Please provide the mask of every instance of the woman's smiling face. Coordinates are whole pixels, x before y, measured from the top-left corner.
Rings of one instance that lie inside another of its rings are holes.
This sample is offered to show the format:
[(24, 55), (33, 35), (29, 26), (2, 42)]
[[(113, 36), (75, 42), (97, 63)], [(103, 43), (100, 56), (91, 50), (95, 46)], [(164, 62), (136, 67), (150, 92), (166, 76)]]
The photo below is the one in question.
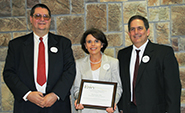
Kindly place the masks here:
[(87, 34), (85, 46), (89, 53), (89, 54), (93, 55), (91, 54), (97, 54), (101, 53), (101, 49), (103, 46), (102, 42), (99, 40), (98, 40), (95, 38), (90, 34), (88, 36)]

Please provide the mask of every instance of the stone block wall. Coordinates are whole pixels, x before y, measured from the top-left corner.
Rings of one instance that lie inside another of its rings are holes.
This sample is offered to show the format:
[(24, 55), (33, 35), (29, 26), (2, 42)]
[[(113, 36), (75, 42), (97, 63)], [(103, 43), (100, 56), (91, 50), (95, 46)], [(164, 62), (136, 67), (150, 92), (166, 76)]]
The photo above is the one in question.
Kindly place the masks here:
[(75, 59), (78, 59), (85, 56), (85, 53), (81, 49), (79, 42), (83, 32), (89, 28), (94, 27), (101, 29), (106, 35), (108, 40), (109, 46), (104, 53), (113, 57), (117, 57), (117, 52), (121, 49), (131, 44), (128, 34), (127, 24), (128, 20), (132, 15), (139, 14), (148, 18), (150, 25), (150, 29), (151, 33), (149, 39), (153, 42), (172, 46), (173, 48), (180, 67), (180, 74), (182, 86), (181, 109), (182, 113), (185, 113), (185, 0), (0, 0), (0, 67), (1, 71), (0, 94), (0, 113), (12, 113), (13, 105), (13, 97), (12, 95), (6, 86), (2, 78), (2, 72), (4, 65), (7, 52), (7, 45), (10, 40), (19, 36), (24, 35), (31, 32), (31, 25), (29, 21), (29, 16), (30, 10), (32, 6), (38, 3), (44, 3), (51, 9), (52, 17), (51, 27), (50, 31), (54, 33), (68, 37), (72, 42), (72, 48), (74, 53)]

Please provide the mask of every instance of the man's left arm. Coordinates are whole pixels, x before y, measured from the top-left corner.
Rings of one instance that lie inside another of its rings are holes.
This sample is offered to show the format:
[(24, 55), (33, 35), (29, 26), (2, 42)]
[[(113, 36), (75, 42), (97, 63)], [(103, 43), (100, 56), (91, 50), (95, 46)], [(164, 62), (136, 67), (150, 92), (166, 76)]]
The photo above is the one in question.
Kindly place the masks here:
[(166, 54), (164, 58), (164, 68), (165, 90), (166, 102), (167, 104), (166, 109), (168, 113), (180, 113), (180, 102), (181, 90), (181, 86), (179, 74), (179, 68), (178, 63), (175, 57), (173, 49), (170, 47), (171, 48), (166, 51)]
[(61, 73), (59, 74), (61, 74), (59, 79), (56, 84), (52, 90), (52, 92), (53, 92), (62, 100), (64, 100), (66, 96), (69, 93), (74, 81), (76, 73), (75, 62), (73, 55), (73, 52), (71, 48), (71, 41), (67, 39), (68, 40), (61, 40), (64, 41), (60, 43), (62, 47), (62, 51), (63, 57), (62, 55), (63, 63), (63, 70), (62, 68), (60, 69), (64, 71)]
[[(60, 76), (57, 82), (54, 86), (52, 90), (51, 88), (51, 93), (47, 94), (44, 98), (44, 102), (42, 104), (46, 106), (44, 107), (49, 107), (53, 105), (57, 100), (64, 100), (69, 93), (76, 75), (75, 62), (73, 55), (73, 53), (71, 47), (71, 43), (69, 39), (65, 40), (63, 40), (59, 42), (61, 47), (57, 49), (62, 49), (62, 55), (64, 56), (60, 57), (63, 59), (63, 69), (61, 66), (62, 73), (58, 73), (60, 74)], [(62, 63), (62, 62), (58, 62), (58, 63)]]

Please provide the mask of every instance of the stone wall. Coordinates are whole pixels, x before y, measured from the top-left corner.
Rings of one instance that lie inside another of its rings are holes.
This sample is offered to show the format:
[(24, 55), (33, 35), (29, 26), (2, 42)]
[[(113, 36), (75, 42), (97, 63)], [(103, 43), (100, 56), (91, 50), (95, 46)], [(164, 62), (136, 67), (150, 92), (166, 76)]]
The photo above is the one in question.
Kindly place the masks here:
[[(82, 35), (85, 30), (89, 28), (94, 27), (101, 29), (106, 35), (108, 39), (109, 45), (104, 53), (117, 58), (117, 51), (131, 44), (128, 35), (127, 24), (128, 20), (132, 15), (139, 14), (144, 16), (148, 18), (150, 25), (151, 34), (149, 38), (153, 42), (172, 46), (174, 48), (175, 54), (179, 64), (180, 68), (180, 74), (182, 85), (182, 97), (181, 99), (182, 113), (185, 113), (185, 58), (185, 0), (0, 0), (0, 64), (1, 74), (2, 76), (2, 72), (7, 52), (7, 47), (9, 40), (28, 33), (31, 32), (31, 26), (29, 20), (29, 14), (31, 7), (37, 3), (43, 3), (47, 5), (51, 10), (52, 16), (51, 28), (51, 32), (68, 37), (72, 41), (74, 54), (75, 58), (77, 59), (85, 56), (85, 53), (81, 49), (79, 42)], [(13, 97), (9, 90), (7, 88), (1, 76), (0, 86), (1, 87), (0, 94), (0, 113), (12, 113)]]

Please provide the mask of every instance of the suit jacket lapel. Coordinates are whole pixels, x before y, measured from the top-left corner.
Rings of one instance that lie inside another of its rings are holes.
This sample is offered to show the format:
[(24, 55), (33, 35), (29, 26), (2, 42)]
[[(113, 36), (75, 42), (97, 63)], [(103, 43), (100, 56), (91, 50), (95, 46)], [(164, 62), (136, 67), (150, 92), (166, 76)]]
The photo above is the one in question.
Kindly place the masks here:
[[(106, 80), (106, 77), (105, 77), (108, 70), (104, 69), (104, 65), (108, 65), (106, 64), (110, 65), (108, 62), (108, 61), (107, 57), (103, 54), (102, 55), (102, 61), (100, 69), (99, 78), (99, 80)], [(109, 69), (110, 69), (110, 68), (109, 67)]]
[(130, 80), (130, 75), (131, 77), (130, 72), (130, 65), (131, 55), (133, 47), (134, 46), (130, 46), (128, 49), (127, 53), (123, 53), (125, 54), (125, 58), (123, 59), (126, 59), (122, 62), (123, 64), (123, 66), (125, 70), (124, 69), (125, 75), (122, 75), (126, 77), (124, 78), (127, 79), (123, 81), (128, 82), (123, 85), (129, 85), (127, 86), (130, 92), (130, 83), (131, 85)]
[[(137, 85), (137, 84), (140, 80), (143, 74), (143, 72), (145, 69), (147, 65), (150, 61), (150, 60), (148, 62), (144, 63), (141, 58), (141, 62), (139, 68), (136, 82), (136, 87)], [(145, 56), (149, 56), (150, 59), (151, 59), (153, 55), (152, 51), (154, 50), (151, 42), (149, 41), (146, 47), (143, 55), (142, 58)]]
[[(49, 31), (48, 36), (48, 63), (49, 61), (48, 68), (48, 83), (51, 79), (50, 78), (50, 74), (51, 76), (54, 71), (51, 71), (55, 68), (57, 67), (54, 67), (55, 63), (56, 63), (57, 57), (59, 55), (56, 55), (58, 51), (62, 51), (63, 50), (59, 50), (59, 48), (57, 44), (57, 39), (56, 41), (54, 37)], [(57, 49), (56, 53), (53, 51), (51, 51), (51, 48), (53, 48)]]
[[(34, 50), (34, 44), (33, 37), (33, 33), (31, 33), (26, 36), (27, 38), (27, 40), (25, 40), (24, 45), (25, 46), (21, 49), (23, 49), (23, 53), (24, 59), (26, 63), (26, 67), (28, 70), (28, 75), (30, 76), (31, 80), (35, 81), (34, 80), (34, 76), (33, 72), (34, 72), (33, 68), (33, 64), (34, 56), (33, 58), (34, 52), (33, 54)], [(31, 59), (33, 60), (30, 60)]]
[(84, 72), (85, 78), (92, 79), (94, 79), (92, 77), (92, 73), (90, 63), (90, 56), (88, 55), (84, 60), (83, 64), (82, 64)]

